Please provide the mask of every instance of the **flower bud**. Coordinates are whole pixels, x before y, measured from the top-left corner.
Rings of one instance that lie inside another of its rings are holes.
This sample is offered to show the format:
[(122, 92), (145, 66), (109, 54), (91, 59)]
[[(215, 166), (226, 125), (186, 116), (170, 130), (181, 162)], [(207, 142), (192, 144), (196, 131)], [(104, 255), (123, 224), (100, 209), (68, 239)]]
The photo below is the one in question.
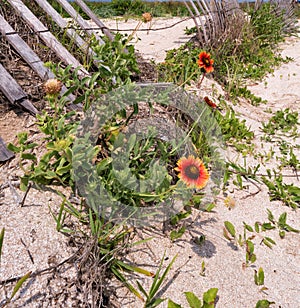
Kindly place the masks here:
[(152, 20), (152, 15), (150, 13), (146, 12), (147, 13), (143, 13), (142, 16), (143, 22), (146, 22), (144, 23), (149, 22)]
[(50, 79), (46, 81), (44, 85), (44, 89), (46, 93), (46, 94), (50, 95), (54, 95), (60, 93), (60, 92), (62, 88), (62, 84), (59, 80), (55, 79)]

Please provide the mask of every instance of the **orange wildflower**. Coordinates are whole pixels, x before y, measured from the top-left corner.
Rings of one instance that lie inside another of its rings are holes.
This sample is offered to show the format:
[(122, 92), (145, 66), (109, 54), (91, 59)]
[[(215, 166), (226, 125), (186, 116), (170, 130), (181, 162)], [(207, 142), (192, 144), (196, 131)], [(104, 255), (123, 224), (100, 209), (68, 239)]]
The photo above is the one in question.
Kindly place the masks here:
[(178, 177), (189, 187), (194, 187), (200, 189), (205, 187), (207, 183), (209, 178), (209, 174), (206, 168), (203, 163), (199, 158), (195, 158), (194, 156), (190, 155), (188, 158), (184, 157), (180, 158), (180, 159), (177, 163), (177, 167), (174, 169), (179, 172), (179, 173)]
[(197, 62), (198, 66), (202, 69), (207, 73), (210, 73), (214, 71), (213, 65), (214, 61), (214, 60), (210, 58), (210, 54), (204, 51), (199, 54), (199, 58)]

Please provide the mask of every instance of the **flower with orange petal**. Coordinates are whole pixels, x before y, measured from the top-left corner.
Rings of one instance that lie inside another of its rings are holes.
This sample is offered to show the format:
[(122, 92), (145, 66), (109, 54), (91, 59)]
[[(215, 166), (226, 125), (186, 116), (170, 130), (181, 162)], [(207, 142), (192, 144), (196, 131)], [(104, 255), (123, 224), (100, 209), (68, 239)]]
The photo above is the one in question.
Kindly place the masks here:
[(204, 51), (203, 51), (199, 54), (199, 58), (197, 62), (198, 66), (202, 69), (203, 69), (205, 73), (210, 73), (214, 71), (213, 65), (214, 61), (214, 60), (210, 58), (210, 54)]
[(195, 158), (195, 157), (191, 155), (187, 158), (183, 156), (177, 163), (177, 167), (174, 169), (179, 172), (179, 173), (178, 177), (185, 183), (186, 183), (188, 187), (194, 187), (200, 189), (205, 187), (207, 183), (209, 178), (209, 174), (206, 168), (203, 163), (199, 158)]

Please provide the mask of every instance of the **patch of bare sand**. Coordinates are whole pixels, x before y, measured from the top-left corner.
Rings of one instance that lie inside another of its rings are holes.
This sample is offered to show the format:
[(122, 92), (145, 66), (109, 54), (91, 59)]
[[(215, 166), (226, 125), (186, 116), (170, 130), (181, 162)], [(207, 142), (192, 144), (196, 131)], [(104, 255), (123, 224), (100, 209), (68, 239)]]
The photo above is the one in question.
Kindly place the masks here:
[[(190, 18), (186, 18), (175, 17), (171, 18), (153, 18), (151, 22), (143, 23), (139, 26), (138, 31), (134, 33), (130, 42), (135, 46), (135, 50), (141, 53), (144, 59), (153, 60), (156, 62), (160, 62), (164, 61), (167, 51), (176, 48), (189, 41), (192, 36), (185, 34), (185, 29), (193, 27), (195, 22)], [(106, 26), (116, 32), (119, 31), (123, 34), (131, 35), (140, 21), (133, 19), (124, 20), (124, 18), (116, 18), (114, 19), (106, 19), (102, 20), (105, 25)], [(92, 23), (91, 21), (91, 26), (96, 26)]]

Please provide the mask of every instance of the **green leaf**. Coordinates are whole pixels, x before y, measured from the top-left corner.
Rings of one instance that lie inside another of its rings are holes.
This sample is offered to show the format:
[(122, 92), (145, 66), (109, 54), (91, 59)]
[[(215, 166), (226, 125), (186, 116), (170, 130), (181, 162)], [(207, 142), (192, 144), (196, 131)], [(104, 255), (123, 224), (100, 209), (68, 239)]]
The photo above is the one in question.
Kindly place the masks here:
[(168, 305), (167, 308), (182, 308), (182, 306), (176, 303), (169, 299), (168, 301)]
[(27, 144), (26, 147), (27, 149), (31, 149), (38, 146), (38, 144), (36, 143), (29, 143), (31, 144)]
[(96, 80), (99, 76), (100, 76), (101, 72), (96, 72), (98, 73), (94, 73), (90, 79), (89, 83), (89, 87), (93, 87)]
[(192, 292), (184, 292), (184, 293), (189, 304), (191, 308), (201, 308), (202, 304), (201, 300)]
[(247, 230), (250, 232), (254, 232), (253, 228), (249, 225), (244, 222), (243, 221), (244, 226), (246, 229)]
[(275, 304), (275, 302), (271, 302), (267, 300), (259, 300), (256, 304), (255, 308), (269, 308), (271, 304)]
[[(79, 96), (73, 101), (73, 104), (79, 104), (83, 101), (85, 100), (85, 96), (83, 95)], [(73, 92), (72, 90), (71, 92)]]
[(171, 231), (170, 236), (171, 241), (173, 241), (181, 237), (182, 237), (182, 236), (184, 233), (186, 229), (186, 227), (184, 226), (182, 227), (177, 231), (175, 230)]
[(279, 233), (280, 238), (283, 239), (285, 236), (285, 231), (284, 230), (280, 230)]
[(149, 277), (154, 277), (155, 274), (149, 271), (139, 267), (133, 266), (130, 265), (123, 262), (119, 260), (117, 261), (118, 265), (122, 267), (124, 269), (128, 271), (139, 273)]
[(203, 308), (211, 308), (215, 307), (215, 302), (218, 290), (218, 288), (211, 288), (203, 294), (203, 302), (204, 300)]
[(211, 212), (212, 210), (216, 205), (215, 203), (211, 203), (207, 204), (204, 210), (207, 212)]
[(275, 223), (273, 214), (272, 213), (268, 208), (267, 210), (268, 214), (268, 218), (270, 222)]
[(15, 286), (11, 295), (9, 299), (9, 303), (15, 295), (22, 286), (25, 281), (30, 277), (31, 273), (31, 271), (30, 271), (21, 278), (18, 281)]
[(230, 234), (231, 236), (235, 237), (236, 233), (234, 225), (230, 222), (229, 221), (225, 221), (224, 224), (226, 229)]
[(146, 303), (145, 308), (152, 308), (156, 307), (166, 300), (167, 299), (156, 298), (158, 299), (154, 299), (148, 303)]
[(263, 245), (264, 244), (271, 249), (272, 249), (272, 244), (270, 243), (264, 238), (262, 241)]
[(285, 212), (281, 214), (278, 221), (280, 227), (284, 227), (286, 224), (287, 217), (287, 213)]
[(67, 164), (67, 165), (60, 167), (59, 166), (56, 170), (56, 173), (60, 176), (61, 176), (69, 172), (72, 168), (72, 164), (70, 163)]
[(137, 284), (139, 289), (144, 295), (147, 299), (148, 295), (144, 288), (143, 287), (140, 283), (139, 281), (136, 281)]
[(77, 89), (77, 88), (76, 84), (75, 86), (70, 87), (63, 95), (62, 97), (66, 97), (70, 95), (72, 93)]
[(201, 276), (205, 276), (205, 272), (206, 268), (205, 263), (203, 260), (201, 264), (201, 269), (200, 274)]
[(206, 239), (205, 235), (201, 234), (201, 235), (195, 238), (194, 240), (196, 244), (200, 246), (204, 243)]
[(270, 223), (263, 223), (261, 227), (262, 231), (270, 230), (275, 229), (275, 226)]
[(25, 178), (25, 176), (21, 178), (20, 183), (20, 188), (22, 191), (26, 191), (28, 187), (29, 182), (29, 178), (26, 176)]
[(255, 271), (254, 278), (256, 286), (257, 285), (263, 285), (264, 283), (264, 272), (262, 268), (260, 267), (257, 273), (256, 269)]
[(21, 152), (21, 147), (18, 147), (14, 145), (11, 143), (10, 142), (7, 146), (7, 149), (15, 153), (17, 153)]
[(170, 270), (177, 257), (177, 255), (174, 256), (172, 260), (163, 273), (163, 275), (159, 278), (163, 260), (164, 260), (165, 254), (164, 255), (160, 263), (159, 268), (156, 273), (152, 284), (149, 293), (149, 298), (154, 298), (155, 295), (160, 287), (166, 276)]
[(300, 230), (294, 228), (286, 224), (284, 228), (284, 230), (289, 231), (287, 232), (292, 232), (299, 233), (300, 231)]
[(129, 139), (127, 145), (127, 150), (126, 148), (127, 153), (130, 153), (134, 147), (135, 146), (137, 137), (136, 134), (132, 134)]
[(114, 160), (110, 157), (106, 158), (102, 160), (98, 163), (97, 162), (97, 167), (96, 167), (98, 175), (101, 171), (102, 171), (106, 169), (109, 164), (112, 164), (110, 163)]
[(115, 276), (118, 279), (136, 296), (140, 299), (143, 300), (143, 298), (139, 292), (129, 283), (127, 281), (125, 278), (115, 266), (111, 266), (111, 268), (110, 268), (112, 272)]
[(264, 272), (262, 268), (260, 267), (258, 271), (258, 285), (263, 285), (264, 283)]
[(251, 254), (254, 252), (254, 246), (253, 242), (252, 242), (248, 240), (246, 242), (247, 248), (247, 252)]
[(28, 134), (26, 132), (22, 132), (17, 135), (19, 143), (22, 145), (24, 145), (28, 138)]
[(276, 245), (276, 242), (272, 239), (269, 237), (265, 237), (265, 239), (271, 243), (271, 244)]
[(253, 263), (255, 262), (257, 258), (255, 254), (254, 255), (253, 253), (249, 259), (250, 262)]
[(255, 230), (258, 234), (260, 230), (259, 229), (259, 224), (257, 221), (255, 224)]
[(236, 177), (238, 185), (242, 190), (243, 187), (243, 183), (242, 178), (240, 174), (237, 174)]

